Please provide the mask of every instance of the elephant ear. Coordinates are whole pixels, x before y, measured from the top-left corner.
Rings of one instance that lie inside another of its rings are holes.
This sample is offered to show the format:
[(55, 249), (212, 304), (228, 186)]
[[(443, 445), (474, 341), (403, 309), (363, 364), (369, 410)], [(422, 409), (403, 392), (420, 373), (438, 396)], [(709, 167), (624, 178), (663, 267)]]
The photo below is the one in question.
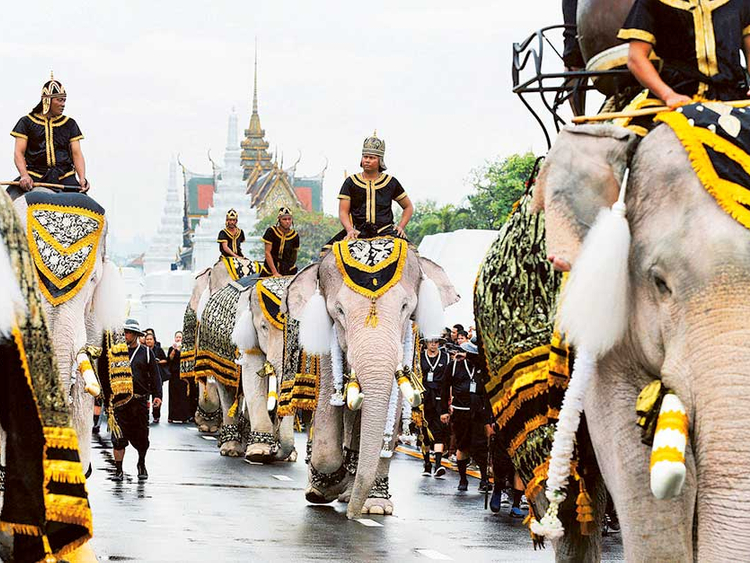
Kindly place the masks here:
[(423, 275), (420, 281), (418, 293), (418, 301), (415, 313), (415, 319), (422, 334), (427, 338), (435, 338), (439, 336), (445, 326), (444, 309), (448, 306), (457, 302), (460, 298), (444, 271), (440, 266), (428, 259), (420, 257), (420, 264)]
[(306, 304), (315, 292), (318, 285), (318, 279), (319, 263), (313, 263), (300, 271), (293, 279), (289, 285), (286, 292), (286, 296), (282, 304), (282, 312), (297, 320), (301, 320), (302, 314)]
[(443, 309), (458, 302), (461, 298), (445, 272), (441, 266), (429, 259), (421, 257), (419, 258), (421, 269), (425, 277), (431, 280), (437, 287)]
[(305, 351), (314, 355), (322, 355), (330, 352), (332, 321), (328, 314), (325, 299), (319, 289), (318, 277), (319, 265), (315, 263), (299, 272), (292, 281), (287, 290), (286, 304), (287, 314), (300, 321), (299, 332), (300, 344)]
[(637, 143), (637, 136), (630, 130), (615, 125), (584, 125), (580, 126), (566, 126), (559, 134), (540, 171), (535, 188), (533, 210), (538, 211), (543, 207), (545, 213), (547, 253), (573, 264), (579, 253), (582, 242), (598, 215), (601, 209), (610, 207), (617, 199), (621, 179)]

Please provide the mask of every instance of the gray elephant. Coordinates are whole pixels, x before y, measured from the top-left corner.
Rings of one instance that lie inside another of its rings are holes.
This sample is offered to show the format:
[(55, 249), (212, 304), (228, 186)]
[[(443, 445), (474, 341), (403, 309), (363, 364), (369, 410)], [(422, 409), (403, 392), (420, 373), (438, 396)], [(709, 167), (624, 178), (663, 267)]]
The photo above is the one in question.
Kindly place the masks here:
[[(745, 509), (750, 499), (750, 443), (746, 436), (747, 409), (750, 404), (750, 340), (746, 326), (750, 308), (750, 233), (721, 207), (692, 169), (687, 153), (672, 127), (661, 124), (636, 145), (634, 134), (625, 129), (609, 125), (566, 128), (559, 136), (538, 177), (537, 203), (546, 211), (548, 253), (560, 264), (572, 263), (574, 276), (582, 242), (601, 209), (613, 205), (628, 161), (630, 170), (625, 201), (632, 238), (629, 249), (627, 303), (624, 333), (615, 346), (598, 358), (583, 404), (597, 460), (620, 517), (626, 560), (630, 561), (750, 561), (750, 513)], [(683, 401), (690, 423), (685, 457), (686, 475), (682, 491), (670, 500), (658, 500), (648, 492), (650, 448), (641, 443), (640, 429), (635, 425), (635, 404), (640, 391), (653, 380), (659, 380)], [(729, 115), (730, 108), (716, 107), (717, 116)], [(587, 553), (577, 553), (570, 560), (587, 561)], [(733, 125), (720, 119), (713, 131)], [(696, 111), (709, 113), (710, 103)], [(683, 110), (695, 113), (696, 105)]]
[[(388, 492), (388, 473), (390, 458), (380, 453), (394, 447), (398, 432), (392, 425), (400, 421), (401, 400), (397, 389), (394, 394), (395, 374), (411, 363), (404, 352), (412, 330), (412, 319), (418, 307), (423, 314), (416, 315), (423, 331), (429, 323), (423, 311), (440, 314), (434, 325), (442, 325), (442, 310), (459, 298), (443, 270), (436, 264), (421, 257), (401, 239), (383, 238), (338, 243), (321, 261), (302, 270), (288, 288), (286, 304), (289, 316), (300, 321), (301, 343), (309, 353), (321, 353), (318, 399), (313, 421), (314, 428), (306, 498), (313, 503), (333, 502), (340, 494), (350, 498), (346, 516), (356, 518), (362, 513), (391, 514), (394, 508)], [(346, 393), (349, 407), (362, 410), (353, 414), (341, 405), (342, 381), (337, 350), (341, 351), (352, 375)], [(354, 481), (349, 493), (350, 477), (342, 445), (349, 443), (350, 449), (359, 451)], [(400, 386), (407, 396), (414, 391), (404, 384)]]
[(89, 468), (94, 404), (94, 397), (99, 391), (87, 386), (85, 379), (78, 369), (77, 356), (86, 345), (101, 346), (103, 329), (117, 327), (122, 322), (126, 308), (121, 281), (115, 267), (105, 259), (106, 222), (103, 209), (91, 197), (76, 193), (54, 193), (40, 187), (14, 201), (15, 209), (27, 232), (31, 254), (36, 270), (61, 380), (64, 389), (68, 390), (73, 427), (78, 436), (82, 465)]

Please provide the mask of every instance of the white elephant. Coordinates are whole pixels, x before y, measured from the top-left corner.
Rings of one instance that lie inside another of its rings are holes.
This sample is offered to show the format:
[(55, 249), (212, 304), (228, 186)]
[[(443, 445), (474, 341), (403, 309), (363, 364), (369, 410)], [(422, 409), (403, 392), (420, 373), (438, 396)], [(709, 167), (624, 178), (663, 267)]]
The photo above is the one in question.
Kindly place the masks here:
[[(401, 401), (395, 383), (404, 365), (412, 363), (406, 355), (414, 316), (424, 334), (434, 335), (443, 328), (442, 310), (460, 298), (442, 268), (419, 255), (402, 240), (386, 237), (339, 243), (317, 264), (311, 265), (297, 274), (288, 289), (286, 304), (289, 316), (300, 320), (301, 343), (308, 353), (321, 353), (319, 399), (315, 410), (312, 449), (306, 498), (313, 503), (331, 502), (347, 490), (350, 478), (346, 465), (354, 465), (351, 453), (346, 460), (342, 445), (349, 441), (350, 450), (358, 450), (359, 456), (347, 512), (348, 518), (356, 518), (363, 512), (392, 514), (393, 505), (388, 492), (388, 471), (391, 457), (380, 455), (383, 450), (392, 450), (396, 441)], [(346, 393), (348, 406), (355, 408), (361, 407), (359, 440), (356, 435), (356, 418), (342, 406), (339, 395), (344, 391), (337, 349), (342, 351), (351, 376)], [(412, 402), (416, 399), (409, 384), (399, 380), (404, 395)]]

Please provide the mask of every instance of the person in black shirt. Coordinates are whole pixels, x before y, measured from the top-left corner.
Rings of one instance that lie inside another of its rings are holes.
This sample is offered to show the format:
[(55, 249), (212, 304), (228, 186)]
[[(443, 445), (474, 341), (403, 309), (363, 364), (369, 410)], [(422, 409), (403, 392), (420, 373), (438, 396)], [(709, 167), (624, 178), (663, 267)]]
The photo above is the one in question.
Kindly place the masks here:
[(128, 318), (123, 326), (128, 349), (133, 386), (133, 396), (126, 404), (115, 408), (115, 418), (122, 432), (122, 438), (112, 438), (116, 468), (114, 480), (123, 481), (123, 461), (126, 447), (129, 443), (135, 448), (139, 456), (137, 467), (139, 480), (148, 479), (145, 460), (149, 445), (149, 422), (148, 401), (149, 395), (154, 395), (154, 406), (161, 406), (162, 392), (158, 366), (155, 356), (148, 347), (140, 343), (139, 336), (145, 335), (136, 320)]
[(293, 275), (297, 273), (296, 261), (300, 243), (300, 236), (293, 228), (293, 217), (289, 208), (281, 207), (277, 216), (277, 225), (269, 227), (263, 235), (262, 240), (265, 244), (265, 260), (261, 277)]
[(492, 414), (484, 387), (484, 375), (476, 346), (468, 341), (461, 345), (462, 351), (456, 352), (445, 374), (441, 399), (441, 420), (445, 423), (451, 422), (456, 436), (457, 451), (456, 456), (460, 479), (458, 491), (465, 491), (469, 488), (466, 472), (470, 457), (474, 459), (480, 470), (481, 476), (479, 491), (485, 492), (490, 490), (487, 472), (488, 448), (488, 438), (492, 431)]
[(177, 331), (174, 336), (174, 341), (167, 352), (168, 362), (167, 367), (170, 374), (169, 381), (168, 423), (183, 423), (192, 420), (196, 411), (198, 399), (197, 385), (193, 379), (180, 379), (180, 360), (183, 335), (181, 331)]
[(227, 212), (225, 221), (226, 227), (219, 232), (217, 239), (219, 245), (219, 249), (222, 256), (233, 257), (243, 257), (241, 247), (241, 243), (245, 241), (245, 235), (243, 230), (237, 227), (238, 218), (238, 214), (235, 209), (231, 209)]
[(19, 120), (10, 134), (15, 138), (14, 161), (20, 175), (16, 180), (20, 182), (20, 186), (9, 186), (7, 190), (12, 199), (16, 199), (34, 187), (34, 182), (61, 184), (70, 187), (70, 191), (88, 192), (89, 184), (86, 178), (85, 162), (80, 145), (83, 136), (75, 120), (63, 114), (67, 94), (61, 83), (52, 77), (44, 85), (42, 91), (42, 99), (30, 113)]
[[(745, 73), (740, 61), (740, 51), (744, 51), (747, 62), (750, 51), (750, 3), (744, 0), (730, 0), (713, 2), (648, 0), (636, 0), (617, 37), (629, 42), (628, 67), (641, 84), (671, 108), (690, 103), (695, 95), (703, 99), (728, 101), (745, 98), (747, 94)], [(653, 49), (663, 63), (662, 72), (658, 72), (648, 57)]]
[(446, 472), (442, 464), (442, 457), (446, 440), (450, 437), (447, 425), (440, 420), (441, 408), (441, 395), (444, 377), (450, 361), (448, 354), (440, 350), (438, 339), (425, 339), (426, 349), (422, 351), (420, 360), (424, 389), (424, 415), (429, 430), (433, 438), (433, 444), (425, 444), (424, 459), (424, 467), (423, 476), (432, 476), (432, 466), (430, 460), (430, 445), (434, 451), (435, 463), (435, 478), (443, 478)]
[[(154, 329), (148, 328), (145, 332), (145, 338), (144, 343), (151, 351), (155, 355), (159, 371), (160, 378), (162, 385), (163, 392), (163, 383), (169, 381), (170, 375), (167, 366), (167, 356), (160, 344), (156, 339)], [(153, 423), (160, 423), (161, 405), (157, 406), (154, 400), (152, 408)]]

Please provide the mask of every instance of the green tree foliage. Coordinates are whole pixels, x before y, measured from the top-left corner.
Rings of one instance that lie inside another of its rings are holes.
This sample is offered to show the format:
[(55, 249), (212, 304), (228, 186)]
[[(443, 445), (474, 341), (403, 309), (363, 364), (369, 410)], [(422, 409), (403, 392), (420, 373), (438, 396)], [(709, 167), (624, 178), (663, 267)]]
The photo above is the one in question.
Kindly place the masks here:
[(512, 209), (513, 204), (522, 196), (525, 190), (525, 183), (531, 173), (535, 159), (532, 152), (488, 161), (482, 166), (471, 171), (470, 182), (475, 190), (458, 204), (448, 204), (440, 206), (433, 200), (426, 200), (415, 203), (415, 212), (406, 229), (409, 240), (418, 246), (424, 236), (461, 229), (499, 229), (506, 220)]
[[(337, 217), (316, 212), (295, 211), (294, 216), (294, 227), (300, 234), (300, 249), (296, 265), (301, 268), (318, 259), (320, 250), (326, 242), (342, 229), (341, 225)], [(268, 227), (276, 224), (276, 217), (270, 216), (259, 220), (254, 230), (255, 235), (262, 236)]]

